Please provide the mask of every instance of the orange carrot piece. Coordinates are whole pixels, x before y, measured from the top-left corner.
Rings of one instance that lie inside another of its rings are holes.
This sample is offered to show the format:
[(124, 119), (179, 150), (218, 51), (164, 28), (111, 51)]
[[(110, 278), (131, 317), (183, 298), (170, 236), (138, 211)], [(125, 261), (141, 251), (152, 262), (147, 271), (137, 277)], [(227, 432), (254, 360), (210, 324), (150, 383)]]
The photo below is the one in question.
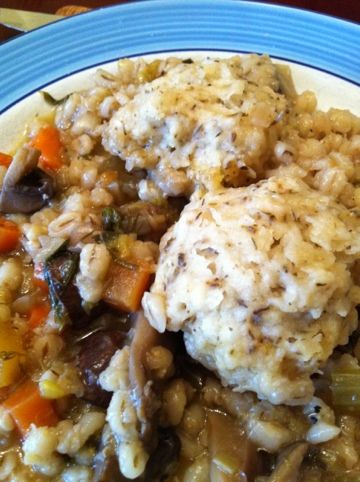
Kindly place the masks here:
[(36, 264), (34, 268), (34, 272), (32, 280), (33, 281), (33, 285), (39, 288), (46, 294), (50, 291), (48, 285), (44, 279), (43, 267), (42, 263), (38, 263), (40, 264)]
[(150, 284), (151, 272), (144, 267), (133, 264), (122, 264), (114, 262), (110, 267), (108, 276), (109, 280), (103, 296), (103, 300), (110, 305), (122, 311), (129, 312), (134, 312), (139, 309), (141, 300), (143, 294)]
[(34, 329), (43, 324), (47, 317), (50, 311), (50, 307), (49, 303), (45, 302), (34, 305), (31, 310), (28, 319), (28, 324), (29, 328)]
[(14, 223), (3, 218), (0, 218), (0, 253), (5, 253), (11, 251), (16, 248), (19, 241), (20, 235), (20, 231), (16, 223)]
[(38, 287), (42, 291), (45, 293), (48, 293), (49, 291), (48, 284), (42, 279), (34, 275), (32, 279), (33, 283), (34, 286)]
[(61, 142), (59, 131), (55, 127), (51, 126), (46, 126), (39, 129), (37, 134), (32, 141), (32, 146), (40, 150), (41, 154), (39, 160), (39, 164), (41, 168), (52, 170), (58, 170), (62, 165), (63, 146)]
[(42, 398), (38, 386), (32, 380), (28, 380), (23, 383), (4, 401), (3, 406), (11, 415), (21, 434), (24, 436), (32, 423), (37, 426), (54, 426), (59, 420), (52, 403), (50, 400)]
[(4, 153), (0, 152), (0, 165), (2, 166), (9, 167), (12, 161), (12, 156), (9, 155)]

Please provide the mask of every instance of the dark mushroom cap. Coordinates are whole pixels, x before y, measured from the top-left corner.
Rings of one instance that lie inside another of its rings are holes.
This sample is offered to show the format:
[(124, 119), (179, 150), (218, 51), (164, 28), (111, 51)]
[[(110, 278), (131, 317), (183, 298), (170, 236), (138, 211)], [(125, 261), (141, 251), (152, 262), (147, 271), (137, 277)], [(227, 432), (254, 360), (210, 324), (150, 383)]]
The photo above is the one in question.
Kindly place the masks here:
[(22, 147), (16, 154), (5, 175), (0, 195), (0, 210), (5, 213), (22, 213), (27, 214), (35, 212), (45, 206), (53, 196), (55, 192), (55, 184), (53, 178), (37, 167), (40, 151), (29, 147)]

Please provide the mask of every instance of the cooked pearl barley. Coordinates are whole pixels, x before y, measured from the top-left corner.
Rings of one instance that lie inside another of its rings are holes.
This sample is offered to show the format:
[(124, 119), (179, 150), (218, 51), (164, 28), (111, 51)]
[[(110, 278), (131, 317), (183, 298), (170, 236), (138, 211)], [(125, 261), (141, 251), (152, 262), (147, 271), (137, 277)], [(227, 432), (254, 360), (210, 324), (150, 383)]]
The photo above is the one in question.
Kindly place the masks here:
[(99, 187), (95, 187), (91, 192), (91, 200), (92, 202), (95, 207), (105, 207), (111, 205), (113, 202), (113, 197), (106, 189)]
[(181, 426), (184, 430), (184, 431), (192, 436), (197, 436), (203, 428), (205, 423), (206, 415), (204, 407), (198, 403), (194, 403), (185, 410), (181, 424)]
[(340, 434), (341, 430), (340, 428), (334, 425), (323, 422), (319, 422), (312, 426), (307, 433), (306, 438), (307, 441), (312, 444), (317, 444), (326, 442), (336, 437)]
[(92, 471), (89, 467), (83, 466), (79, 466), (71, 467), (64, 470), (61, 477), (62, 477), (63, 482), (91, 482), (92, 478)]
[(129, 347), (125, 347), (120, 350), (117, 350), (113, 356), (107, 368), (100, 374), (99, 378), (99, 382), (102, 388), (108, 391), (127, 390), (129, 383), (128, 371), (129, 369), (129, 354), (130, 350)]
[(13, 420), (11, 416), (6, 409), (1, 406), (0, 407), (0, 432), (7, 433), (7, 432), (11, 432), (15, 427), (14, 421)]
[(81, 297), (86, 301), (91, 302), (98, 302), (101, 298), (104, 287), (104, 281), (111, 262), (111, 256), (104, 244), (89, 243), (84, 246), (80, 255), (80, 272), (75, 279), (80, 292)]
[(74, 230), (78, 228), (81, 222), (81, 214), (76, 212), (67, 212), (62, 214), (48, 225), (48, 232), (50, 236), (55, 237), (62, 237), (69, 238)]
[(99, 107), (99, 113), (102, 118), (109, 119), (118, 105), (118, 103), (115, 98), (115, 97), (111, 96), (107, 96), (101, 103)]
[(137, 426), (138, 421), (136, 411), (132, 403), (129, 392), (128, 390), (118, 390), (113, 395), (108, 410), (106, 418), (110, 425), (114, 433), (115, 433), (124, 441), (132, 441), (138, 438)]
[(88, 190), (81, 192), (76, 192), (68, 196), (64, 204), (63, 208), (64, 212), (83, 214), (89, 209), (91, 205), (90, 198), (90, 194)]
[(73, 125), (71, 129), (72, 134), (79, 136), (83, 134), (87, 134), (92, 135), (100, 123), (100, 121), (97, 115), (91, 112), (85, 112), (76, 118)]
[(314, 423), (308, 431), (305, 439), (312, 444), (316, 444), (326, 442), (340, 435), (341, 429), (335, 425), (335, 416), (333, 410), (321, 399), (317, 397), (314, 397), (309, 403), (304, 406), (303, 411), (305, 415), (309, 417), (310, 421)]
[(173, 356), (171, 352), (166, 348), (162, 346), (154, 346), (146, 353), (145, 362), (146, 368), (151, 372), (153, 377), (157, 379), (163, 379), (167, 378), (172, 375), (174, 371), (173, 360)]
[(92, 412), (85, 413), (77, 424), (73, 425), (70, 420), (61, 421), (57, 426), (58, 439), (57, 450), (60, 453), (74, 456), (79, 449), (82, 448), (89, 438), (99, 431), (103, 427), (105, 420), (105, 414), (100, 412)]
[(138, 439), (136, 441), (120, 443), (119, 450), (119, 463), (122, 474), (126, 477), (132, 480), (140, 476), (144, 472), (146, 464), (148, 460), (149, 456), (145, 451), (142, 444)]
[(76, 111), (80, 105), (81, 101), (81, 96), (77, 93), (73, 93), (65, 103), (63, 107), (57, 110), (55, 121), (57, 126), (61, 128), (66, 129), (71, 126), (73, 116)]
[(81, 252), (80, 259), (80, 270), (82, 275), (94, 280), (98, 279), (102, 280), (105, 276), (107, 272), (111, 259), (111, 257), (105, 245), (101, 244), (90, 243), (85, 245)]
[(88, 155), (91, 152), (95, 145), (95, 141), (88, 135), (87, 134), (83, 134), (73, 140), (71, 146), (72, 144), (72, 148), (76, 151), (76, 153), (82, 156)]
[(91, 189), (96, 185), (98, 174), (98, 170), (96, 166), (92, 166), (90, 167), (89, 167), (83, 172), (81, 180), (82, 186), (87, 189)]
[(23, 279), (22, 270), (22, 266), (20, 262), (14, 259), (10, 259), (3, 262), (0, 267), (0, 288), (5, 290), (7, 289), (11, 291), (15, 291), (19, 288), (21, 284)]
[(138, 184), (138, 193), (140, 200), (147, 201), (155, 203), (155, 204), (164, 201), (164, 196), (160, 188), (156, 186), (156, 184), (152, 181), (147, 179), (143, 179)]
[(162, 411), (163, 419), (165, 424), (175, 426), (179, 424), (183, 416), (185, 407), (187, 402), (187, 397), (186, 388), (184, 380), (180, 379), (175, 379), (177, 380), (173, 380), (165, 390), (163, 394), (163, 400)]
[(31, 465), (36, 471), (49, 476), (54, 476), (60, 473), (63, 467), (64, 463), (63, 459), (55, 452), (58, 441), (58, 439), (55, 428), (39, 427), (32, 425), (23, 443), (23, 452), (24, 454), (23, 461), (25, 465)]

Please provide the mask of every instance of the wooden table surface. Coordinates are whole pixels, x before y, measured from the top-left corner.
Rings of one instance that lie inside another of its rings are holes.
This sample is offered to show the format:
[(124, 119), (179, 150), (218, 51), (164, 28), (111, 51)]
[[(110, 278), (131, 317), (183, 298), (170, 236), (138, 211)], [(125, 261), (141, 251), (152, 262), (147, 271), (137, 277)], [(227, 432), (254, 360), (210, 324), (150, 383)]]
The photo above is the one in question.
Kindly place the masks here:
[[(339, 17), (351, 21), (360, 23), (360, 0), (273, 0), (269, 1), (265, 0), (265, 2), (298, 7)], [(38, 11), (50, 13), (55, 13), (58, 8), (73, 3), (92, 8), (109, 5), (124, 3), (118, 0), (82, 0), (70, 2), (66, 0), (0, 0), (0, 7), (15, 8), (26, 10)], [(0, 42), (19, 34), (20, 33), (0, 25)]]

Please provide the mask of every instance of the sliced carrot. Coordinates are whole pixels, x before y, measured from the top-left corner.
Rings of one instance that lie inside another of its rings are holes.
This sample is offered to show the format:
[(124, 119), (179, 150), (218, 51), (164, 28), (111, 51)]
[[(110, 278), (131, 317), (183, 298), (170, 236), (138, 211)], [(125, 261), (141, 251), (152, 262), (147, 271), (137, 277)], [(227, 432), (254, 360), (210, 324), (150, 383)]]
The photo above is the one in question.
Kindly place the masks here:
[(17, 224), (3, 218), (0, 218), (0, 253), (5, 253), (11, 251), (16, 248), (19, 241), (20, 235), (20, 231)]
[(41, 263), (40, 264), (36, 264), (34, 268), (34, 272), (32, 280), (33, 281), (33, 285), (37, 287), (42, 291), (47, 294), (49, 291), (49, 289), (48, 285), (44, 279), (43, 267)]
[(42, 279), (37, 277), (34, 274), (32, 281), (33, 281), (33, 285), (37, 287), (42, 291), (45, 293), (47, 293), (49, 292), (49, 288), (47, 283)]
[(31, 310), (28, 319), (28, 324), (29, 328), (34, 329), (43, 324), (47, 317), (50, 311), (50, 307), (49, 303), (45, 302), (34, 305)]
[(52, 403), (50, 400), (42, 398), (38, 386), (33, 381), (27, 380), (18, 387), (3, 403), (3, 407), (10, 413), (20, 432), (24, 436), (32, 423), (37, 426), (54, 426), (59, 420)]
[(41, 168), (52, 170), (58, 170), (62, 166), (63, 146), (61, 142), (59, 131), (53, 126), (45, 126), (39, 129), (37, 134), (31, 142), (32, 146), (40, 150), (41, 154), (39, 160), (39, 164)]
[(9, 155), (4, 153), (0, 152), (0, 165), (2, 166), (9, 167), (12, 161), (12, 156)]
[(122, 311), (129, 312), (134, 312), (139, 309), (141, 300), (143, 294), (150, 284), (151, 272), (145, 269), (145, 267), (133, 264), (122, 264), (113, 262), (109, 270), (109, 280), (103, 296), (103, 300), (110, 305)]

